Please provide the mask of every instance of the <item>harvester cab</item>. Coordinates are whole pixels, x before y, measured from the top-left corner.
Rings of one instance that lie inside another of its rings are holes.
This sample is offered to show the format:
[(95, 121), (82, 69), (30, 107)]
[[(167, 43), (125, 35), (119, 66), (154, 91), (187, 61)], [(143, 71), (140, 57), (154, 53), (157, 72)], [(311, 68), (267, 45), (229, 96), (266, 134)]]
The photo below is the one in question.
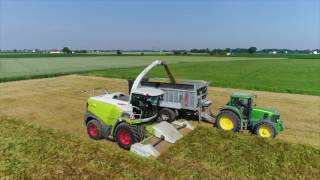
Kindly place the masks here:
[(151, 117), (157, 115), (158, 111), (159, 102), (162, 97), (163, 99), (163, 91), (153, 88), (138, 88), (131, 92), (132, 93), (130, 103), (133, 107), (136, 107), (133, 110), (135, 114), (140, 115), (140, 118), (144, 118)]
[(280, 113), (272, 109), (265, 108), (257, 106), (253, 102), (257, 95), (252, 94), (242, 93), (235, 93), (230, 96), (230, 100), (226, 105), (221, 108), (219, 113), (217, 116), (215, 126), (220, 129), (227, 131), (235, 131), (235, 132), (244, 130), (248, 130), (262, 137), (269, 138), (274, 138), (279, 132), (283, 131), (284, 127), (283, 121), (280, 118)]

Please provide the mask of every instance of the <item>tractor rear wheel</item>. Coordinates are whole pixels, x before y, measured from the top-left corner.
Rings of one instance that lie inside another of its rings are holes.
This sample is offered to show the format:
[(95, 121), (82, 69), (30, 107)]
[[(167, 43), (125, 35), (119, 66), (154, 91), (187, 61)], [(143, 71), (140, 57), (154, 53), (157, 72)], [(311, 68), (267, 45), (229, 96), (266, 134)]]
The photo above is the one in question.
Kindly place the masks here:
[(123, 148), (127, 150), (129, 150), (132, 144), (142, 141), (144, 138), (144, 128), (140, 125), (131, 125), (127, 123), (121, 123), (116, 127), (114, 137), (115, 140), (121, 148)]
[(168, 108), (164, 108), (159, 111), (159, 116), (158, 114), (159, 121), (165, 121), (169, 122), (169, 123), (174, 121), (176, 117), (176, 113), (172, 110)]
[(255, 134), (261, 137), (266, 138), (275, 138), (276, 134), (277, 135), (274, 125), (267, 121), (263, 121), (261, 122), (260, 122), (256, 125), (254, 130)]
[(234, 113), (231, 111), (221, 111), (218, 115), (216, 119), (215, 126), (219, 129), (221, 129), (227, 131), (232, 131), (236, 132), (240, 130), (241, 126), (241, 121), (239, 117)]
[(90, 120), (87, 124), (87, 132), (90, 138), (97, 140), (102, 139), (103, 137), (103, 132), (102, 128), (103, 129), (101, 125), (96, 119), (94, 119)]

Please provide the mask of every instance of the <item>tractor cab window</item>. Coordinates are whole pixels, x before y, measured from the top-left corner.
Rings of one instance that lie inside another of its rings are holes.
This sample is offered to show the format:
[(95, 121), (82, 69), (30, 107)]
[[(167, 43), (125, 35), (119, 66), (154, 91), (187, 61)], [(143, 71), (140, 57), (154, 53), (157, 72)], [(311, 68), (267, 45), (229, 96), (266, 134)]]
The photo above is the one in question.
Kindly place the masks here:
[(250, 118), (249, 117), (251, 113), (252, 105), (252, 99), (250, 98), (243, 98), (234, 97), (231, 101), (231, 105), (237, 107), (243, 114), (246, 118)]
[(232, 97), (231, 104), (233, 106), (242, 107), (246, 107), (250, 105), (251, 103), (251, 99), (242, 98), (234, 97), (233, 99)]
[(248, 99), (239, 99), (237, 102), (238, 105), (241, 106), (246, 107), (248, 104)]

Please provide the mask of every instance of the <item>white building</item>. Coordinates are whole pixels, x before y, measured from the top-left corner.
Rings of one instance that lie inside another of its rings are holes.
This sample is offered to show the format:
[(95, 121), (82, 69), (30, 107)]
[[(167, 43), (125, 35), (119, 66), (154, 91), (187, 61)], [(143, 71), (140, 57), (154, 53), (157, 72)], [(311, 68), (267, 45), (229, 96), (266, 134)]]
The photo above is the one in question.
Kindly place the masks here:
[(269, 54), (277, 54), (277, 51), (270, 51)]
[(311, 53), (316, 55), (319, 54), (320, 54), (317, 50), (315, 50)]
[(55, 50), (52, 50), (48, 53), (53, 54), (59, 54), (63, 53), (59, 50), (53, 49)]

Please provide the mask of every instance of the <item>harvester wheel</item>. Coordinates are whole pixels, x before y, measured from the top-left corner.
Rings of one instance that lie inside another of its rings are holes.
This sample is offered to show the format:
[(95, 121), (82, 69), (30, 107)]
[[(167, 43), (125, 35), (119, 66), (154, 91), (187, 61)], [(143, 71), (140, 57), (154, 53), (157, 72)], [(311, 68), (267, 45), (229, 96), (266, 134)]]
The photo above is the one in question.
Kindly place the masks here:
[(239, 117), (234, 113), (230, 111), (221, 111), (218, 115), (216, 119), (215, 126), (219, 129), (221, 129), (227, 131), (232, 131), (236, 132), (240, 130), (241, 126), (241, 121)]
[(144, 138), (144, 128), (140, 125), (131, 125), (127, 123), (121, 123), (116, 127), (114, 137), (119, 146), (122, 148), (129, 150), (132, 144), (142, 141)]
[(254, 130), (255, 134), (261, 137), (266, 138), (275, 138), (276, 134), (277, 136), (276, 130), (272, 123), (271, 123), (267, 121), (261, 121), (263, 122), (259, 122), (255, 127)]
[(97, 140), (102, 139), (103, 137), (103, 132), (101, 124), (95, 119), (90, 120), (87, 124), (87, 132), (90, 138)]
[(158, 114), (159, 121), (163, 121), (172, 122), (174, 121), (176, 117), (176, 113), (172, 110), (168, 108), (164, 108), (159, 111), (159, 116)]

